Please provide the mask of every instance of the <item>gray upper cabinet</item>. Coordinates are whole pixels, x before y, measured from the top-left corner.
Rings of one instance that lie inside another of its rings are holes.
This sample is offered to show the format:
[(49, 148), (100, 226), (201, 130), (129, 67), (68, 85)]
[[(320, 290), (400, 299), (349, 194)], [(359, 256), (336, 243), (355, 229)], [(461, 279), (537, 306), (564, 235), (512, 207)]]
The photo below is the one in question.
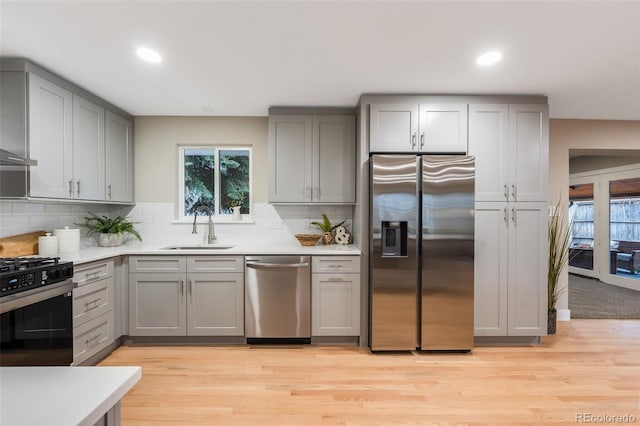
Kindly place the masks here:
[(370, 105), (370, 152), (398, 152), (415, 151), (417, 146), (418, 118), (418, 104), (410, 104), (379, 103)]
[[(1, 59), (0, 66), (2, 76), (3, 90), (1, 96), (0, 121), (2, 128), (0, 144), (3, 148), (38, 161), (37, 165), (30, 167), (23, 180), (28, 183), (28, 189), (16, 194), (19, 198), (46, 198), (60, 200), (76, 200), (100, 202), (133, 203), (133, 135), (131, 118), (125, 112), (68, 81), (28, 61), (21, 59)], [(6, 198), (8, 193), (3, 189)]]
[(133, 124), (131, 120), (117, 115), (110, 111), (106, 111), (106, 132), (105, 130), (106, 144), (105, 169), (106, 197), (106, 201), (122, 202), (134, 202), (133, 181), (134, 162), (133, 157)]
[(269, 201), (276, 203), (355, 203), (355, 115), (271, 115), (269, 119)]
[(34, 197), (71, 198), (73, 194), (73, 136), (72, 131), (73, 115), (73, 96), (71, 92), (51, 82), (33, 74), (29, 74), (28, 79), (29, 152), (31, 158), (38, 161), (38, 165), (31, 168), (30, 177), (30, 195)]
[(105, 200), (105, 195), (105, 109), (77, 95), (73, 95), (73, 173), (74, 177), (72, 198), (87, 200)]
[(441, 153), (467, 153), (467, 104), (447, 103), (440, 104), (430, 103), (408, 103), (374, 103), (370, 105), (370, 152), (418, 152)]
[(548, 104), (470, 104), (469, 109), (469, 154), (476, 156), (476, 201), (529, 201), (534, 202), (547, 200), (548, 182)]

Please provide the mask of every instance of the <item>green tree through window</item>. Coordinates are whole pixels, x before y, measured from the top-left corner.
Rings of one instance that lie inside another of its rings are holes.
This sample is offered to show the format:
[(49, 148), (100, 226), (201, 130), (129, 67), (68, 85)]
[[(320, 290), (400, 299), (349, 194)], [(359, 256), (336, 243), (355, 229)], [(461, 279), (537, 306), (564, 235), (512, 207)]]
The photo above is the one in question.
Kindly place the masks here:
[(180, 147), (180, 154), (182, 186), (180, 205), (182, 205), (181, 217), (193, 216), (195, 209), (202, 204), (208, 207), (217, 215), (232, 214), (232, 207), (239, 206), (241, 214), (250, 214), (250, 194), (251, 152), (250, 148), (184, 147)]

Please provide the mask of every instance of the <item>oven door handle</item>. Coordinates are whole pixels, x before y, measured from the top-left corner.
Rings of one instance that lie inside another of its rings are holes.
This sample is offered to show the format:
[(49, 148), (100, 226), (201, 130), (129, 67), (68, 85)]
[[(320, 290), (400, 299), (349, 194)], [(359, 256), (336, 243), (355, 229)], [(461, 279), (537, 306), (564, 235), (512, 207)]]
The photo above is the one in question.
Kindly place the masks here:
[(71, 291), (78, 285), (69, 279), (65, 281), (47, 286), (27, 291), (13, 295), (7, 296), (0, 301), (0, 314), (2, 314), (36, 303), (62, 295)]

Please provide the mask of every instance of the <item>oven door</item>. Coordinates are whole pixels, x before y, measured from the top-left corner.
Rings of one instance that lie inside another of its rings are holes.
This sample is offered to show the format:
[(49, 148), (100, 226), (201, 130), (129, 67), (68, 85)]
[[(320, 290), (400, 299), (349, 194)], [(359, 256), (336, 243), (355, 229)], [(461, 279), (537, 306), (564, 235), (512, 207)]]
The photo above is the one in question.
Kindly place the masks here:
[(72, 289), (77, 285), (69, 280), (64, 282), (5, 297), (0, 303), (0, 366), (70, 366), (73, 360), (73, 344)]

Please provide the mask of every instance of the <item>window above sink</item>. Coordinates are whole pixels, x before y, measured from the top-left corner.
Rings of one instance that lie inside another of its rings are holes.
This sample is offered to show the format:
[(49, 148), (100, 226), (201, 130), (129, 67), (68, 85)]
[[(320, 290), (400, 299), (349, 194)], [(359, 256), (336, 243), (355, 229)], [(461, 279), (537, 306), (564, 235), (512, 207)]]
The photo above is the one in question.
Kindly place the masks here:
[[(215, 222), (231, 220), (247, 222), (251, 221), (252, 209), (251, 179), (252, 165), (252, 149), (248, 146), (202, 146), (178, 146), (178, 153), (179, 187), (177, 204), (178, 208), (178, 221), (192, 220), (196, 208), (201, 205), (205, 205), (214, 211)], [(238, 211), (234, 217), (234, 209)]]

